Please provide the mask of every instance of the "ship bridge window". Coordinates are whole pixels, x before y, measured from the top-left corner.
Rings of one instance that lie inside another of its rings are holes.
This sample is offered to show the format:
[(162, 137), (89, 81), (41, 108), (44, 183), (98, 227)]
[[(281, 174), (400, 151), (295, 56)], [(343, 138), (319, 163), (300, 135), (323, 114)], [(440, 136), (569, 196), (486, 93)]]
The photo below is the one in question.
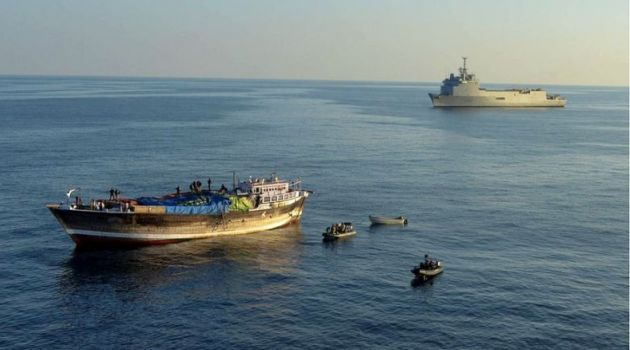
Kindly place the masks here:
[(505, 100), (505, 97), (496, 97), (496, 100)]

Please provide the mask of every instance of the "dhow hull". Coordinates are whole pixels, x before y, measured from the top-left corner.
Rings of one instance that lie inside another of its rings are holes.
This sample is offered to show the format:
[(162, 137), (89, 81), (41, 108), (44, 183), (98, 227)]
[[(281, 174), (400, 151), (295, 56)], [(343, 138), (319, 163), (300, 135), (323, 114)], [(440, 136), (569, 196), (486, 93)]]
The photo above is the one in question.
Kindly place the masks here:
[(244, 234), (270, 230), (294, 223), (299, 223), (304, 208), (305, 196), (290, 202), (259, 210), (252, 210), (246, 213), (232, 212), (221, 215), (181, 215), (145, 212), (140, 213), (129, 212), (83, 210), (75, 210), (56, 205), (47, 206), (52, 213), (61, 224), (66, 232), (78, 246), (135, 246), (165, 244), (224, 235)]

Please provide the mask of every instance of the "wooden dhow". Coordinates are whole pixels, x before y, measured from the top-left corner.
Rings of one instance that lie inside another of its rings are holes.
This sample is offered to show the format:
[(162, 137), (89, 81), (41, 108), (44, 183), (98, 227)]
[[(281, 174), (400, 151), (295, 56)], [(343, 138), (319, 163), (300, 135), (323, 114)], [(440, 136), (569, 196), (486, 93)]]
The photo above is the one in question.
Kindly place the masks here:
[(92, 200), (88, 205), (82, 205), (78, 199), (75, 203), (69, 203), (71, 191), (67, 195), (69, 200), (64, 203), (46, 205), (61, 224), (66, 232), (78, 246), (97, 246), (144, 245), (163, 244), (222, 235), (244, 234), (270, 230), (300, 221), (303, 211), (306, 199), (312, 192), (301, 189), (300, 180), (288, 181), (273, 176), (269, 178), (252, 179), (239, 183), (232, 191), (214, 192), (208, 190), (173, 194), (157, 198), (144, 197), (133, 199)]

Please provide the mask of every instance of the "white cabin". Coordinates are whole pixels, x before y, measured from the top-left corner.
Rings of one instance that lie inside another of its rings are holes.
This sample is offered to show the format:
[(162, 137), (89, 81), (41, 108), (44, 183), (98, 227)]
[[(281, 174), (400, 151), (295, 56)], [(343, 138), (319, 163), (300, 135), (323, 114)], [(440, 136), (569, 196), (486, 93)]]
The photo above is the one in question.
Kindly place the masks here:
[(258, 203), (262, 204), (267, 203), (279, 202), (294, 199), (300, 197), (301, 191), (299, 190), (300, 180), (290, 182), (286, 180), (280, 180), (277, 176), (272, 176), (268, 178), (259, 178), (251, 179), (239, 183), (238, 188), (238, 192), (252, 195), (259, 198)]

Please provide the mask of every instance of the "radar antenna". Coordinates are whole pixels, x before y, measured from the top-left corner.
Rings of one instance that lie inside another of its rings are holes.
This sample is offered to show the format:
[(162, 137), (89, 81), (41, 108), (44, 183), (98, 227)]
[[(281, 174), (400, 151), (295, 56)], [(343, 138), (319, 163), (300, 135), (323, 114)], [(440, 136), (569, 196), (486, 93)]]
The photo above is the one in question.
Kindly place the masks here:
[(460, 70), (462, 76), (462, 80), (466, 81), (468, 77), (466, 63), (467, 57), (462, 57), (463, 61), (463, 66)]

